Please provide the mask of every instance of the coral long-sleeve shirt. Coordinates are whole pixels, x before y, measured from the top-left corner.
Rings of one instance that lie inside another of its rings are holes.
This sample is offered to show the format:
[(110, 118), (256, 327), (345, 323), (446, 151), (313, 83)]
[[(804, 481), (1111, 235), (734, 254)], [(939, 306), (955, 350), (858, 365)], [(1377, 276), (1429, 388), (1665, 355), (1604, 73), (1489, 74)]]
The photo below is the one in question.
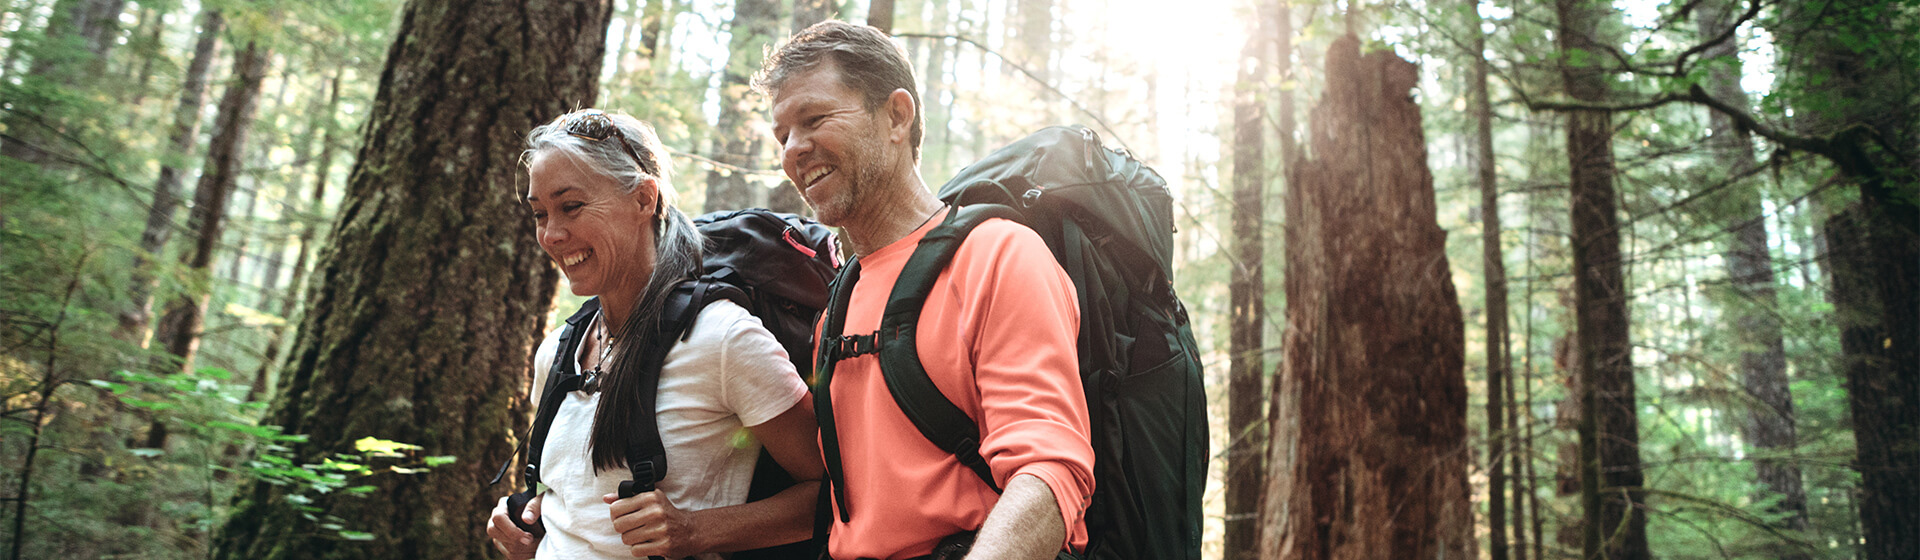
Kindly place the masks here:
[[(918, 355), (938, 389), (981, 427), (981, 452), (1001, 488), (1016, 474), (1031, 474), (1048, 484), (1060, 508), (1068, 536), (1061, 546), (1084, 547), (1087, 537), (1083, 514), (1094, 488), (1087, 405), (1078, 373), (1076, 341), (1079, 317), (1074, 287), (1036, 233), (1016, 223), (997, 219), (980, 224), (962, 244), (950, 266), (938, 276), (918, 321)], [(842, 523), (835, 505), (829, 552), (835, 558), (903, 559), (928, 554), (943, 536), (979, 528), (1000, 496), (974, 473), (924, 437), (899, 408), (885, 384), (876, 355), (868, 354), (839, 361), (832, 377), (831, 395), (841, 451), (850, 521)], [(877, 329), (889, 294), (918, 241), (944, 218), (938, 215), (915, 232), (862, 258), (860, 278), (851, 296), (843, 333), (870, 333)]]

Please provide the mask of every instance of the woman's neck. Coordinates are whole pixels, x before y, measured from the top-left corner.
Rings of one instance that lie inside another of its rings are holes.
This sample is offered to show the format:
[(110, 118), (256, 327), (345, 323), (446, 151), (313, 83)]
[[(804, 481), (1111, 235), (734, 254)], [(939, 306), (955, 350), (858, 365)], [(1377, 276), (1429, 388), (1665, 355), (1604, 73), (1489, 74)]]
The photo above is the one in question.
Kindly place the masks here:
[(610, 336), (619, 336), (620, 332), (626, 325), (626, 321), (634, 306), (637, 302), (640, 294), (636, 292), (632, 294), (604, 294), (600, 295), (601, 305), (601, 318), (605, 325)]

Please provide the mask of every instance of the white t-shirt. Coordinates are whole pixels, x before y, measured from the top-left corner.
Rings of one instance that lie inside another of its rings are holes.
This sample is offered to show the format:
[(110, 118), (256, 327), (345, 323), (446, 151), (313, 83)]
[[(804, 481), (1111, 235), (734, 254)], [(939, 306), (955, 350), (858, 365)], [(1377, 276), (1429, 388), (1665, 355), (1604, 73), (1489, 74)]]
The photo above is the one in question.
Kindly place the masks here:
[[(745, 429), (771, 420), (800, 402), (808, 394), (806, 384), (796, 375), (785, 351), (757, 318), (728, 300), (708, 304), (696, 319), (688, 337), (670, 349), (660, 378), (657, 402), (657, 424), (667, 453), (668, 471), (656, 487), (678, 510), (691, 511), (744, 503), (761, 446)], [(595, 411), (602, 393), (572, 392), (562, 401), (541, 452), (541, 481), (549, 487), (540, 507), (547, 534), (539, 543), (537, 558), (633, 558), (614, 529), (603, 495), (617, 492), (619, 483), (632, 478), (629, 470), (618, 468), (594, 473), (588, 446)], [(536, 351), (535, 403), (556, 357), (560, 328), (555, 328)], [(591, 322), (579, 332), (593, 332)], [(718, 560), (718, 554), (702, 556)]]

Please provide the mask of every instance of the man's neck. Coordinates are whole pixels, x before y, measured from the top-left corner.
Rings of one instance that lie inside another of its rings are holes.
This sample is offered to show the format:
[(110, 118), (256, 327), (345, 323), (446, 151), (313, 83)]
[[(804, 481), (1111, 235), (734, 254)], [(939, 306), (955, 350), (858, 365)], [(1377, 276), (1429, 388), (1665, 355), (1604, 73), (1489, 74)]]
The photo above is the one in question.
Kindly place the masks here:
[(858, 221), (850, 221), (842, 229), (842, 234), (847, 243), (847, 248), (857, 255), (865, 255), (907, 236), (924, 224), (942, 207), (941, 203), (927, 188), (916, 172), (909, 175), (907, 180), (892, 191), (895, 195), (877, 203)]

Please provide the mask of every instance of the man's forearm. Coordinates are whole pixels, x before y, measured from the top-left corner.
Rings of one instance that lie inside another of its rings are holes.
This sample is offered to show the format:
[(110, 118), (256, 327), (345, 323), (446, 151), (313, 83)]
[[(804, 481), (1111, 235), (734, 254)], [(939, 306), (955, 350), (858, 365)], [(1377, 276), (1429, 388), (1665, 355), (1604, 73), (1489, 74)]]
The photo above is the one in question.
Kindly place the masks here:
[(1060, 508), (1050, 487), (1039, 477), (1021, 473), (1012, 478), (978, 533), (968, 560), (1042, 560), (1055, 557), (1066, 539), (1066, 530)]

